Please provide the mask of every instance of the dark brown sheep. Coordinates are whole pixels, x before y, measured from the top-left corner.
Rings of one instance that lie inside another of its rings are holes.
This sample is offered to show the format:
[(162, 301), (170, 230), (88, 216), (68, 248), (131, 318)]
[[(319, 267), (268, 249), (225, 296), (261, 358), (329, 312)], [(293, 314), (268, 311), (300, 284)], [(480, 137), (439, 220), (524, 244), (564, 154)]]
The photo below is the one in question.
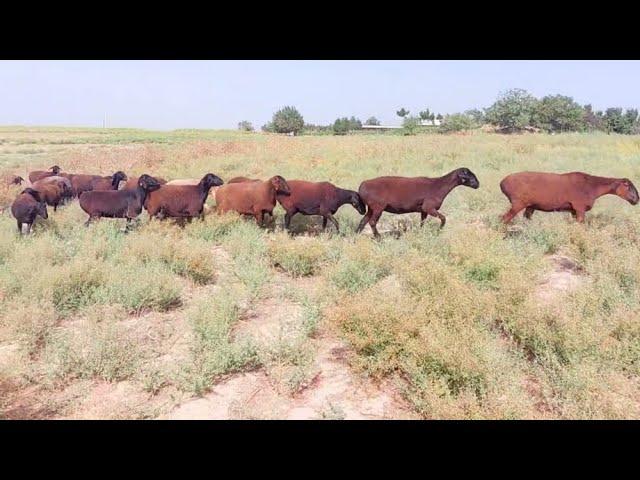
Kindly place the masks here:
[(445, 226), (446, 218), (438, 211), (445, 197), (457, 186), (464, 185), (475, 189), (479, 187), (479, 182), (476, 176), (467, 168), (459, 168), (441, 177), (436, 178), (422, 177), (396, 177), (392, 176), (380, 177), (362, 182), (358, 191), (362, 199), (367, 206), (367, 211), (356, 231), (361, 232), (368, 221), (375, 236), (380, 237), (376, 225), (383, 212), (398, 214), (417, 212), (421, 213), (421, 226), (428, 215), (439, 218), (441, 222), (441, 228)]
[(128, 224), (141, 213), (146, 197), (152, 192), (160, 188), (160, 184), (154, 179), (148, 175), (144, 174), (138, 178), (138, 187), (135, 189), (129, 189), (83, 192), (79, 199), (80, 207), (90, 216), (84, 225), (89, 225), (92, 220), (100, 217), (115, 218), (126, 218)]
[(633, 205), (637, 204), (639, 200), (638, 191), (631, 181), (625, 178), (612, 178), (595, 176), (580, 172), (574, 172), (562, 174), (535, 172), (518, 172), (505, 177), (500, 184), (501, 190), (511, 203), (511, 208), (502, 217), (503, 223), (508, 223), (521, 211), (525, 209), (524, 216), (529, 220), (535, 210), (548, 212), (555, 211), (568, 211), (580, 222), (584, 222), (585, 212), (591, 210), (596, 199), (607, 194), (616, 195), (626, 200)]
[(160, 188), (149, 195), (147, 200), (145, 206), (150, 217), (159, 216), (165, 217), (192, 218), (198, 216), (202, 218), (204, 204), (212, 187), (219, 186), (224, 183), (219, 177), (209, 172), (200, 180), (199, 184), (194, 186), (186, 185), (182, 186), (174, 185), (164, 185)]
[(276, 204), (276, 194), (285, 195), (291, 194), (289, 186), (284, 178), (278, 175), (273, 177), (266, 181), (248, 181), (237, 183), (227, 184), (219, 188), (215, 194), (216, 196), (217, 212), (222, 213), (233, 211), (243, 215), (253, 215), (258, 225), (262, 226), (265, 214), (273, 215), (273, 210)]
[(11, 208), (12, 215), (16, 218), (18, 229), (21, 235), (23, 223), (27, 225), (27, 235), (31, 232), (32, 225), (38, 215), (47, 220), (48, 217), (46, 205), (42, 200), (36, 190), (30, 188), (26, 188), (17, 196), (12, 205)]
[(28, 177), (30, 182), (34, 183), (39, 180), (46, 177), (57, 175), (61, 172), (61, 168), (55, 164), (54, 166), (50, 167), (49, 171), (33, 171), (29, 173)]
[(331, 221), (339, 232), (339, 224), (333, 216), (340, 207), (345, 204), (351, 204), (361, 215), (365, 213), (366, 208), (358, 193), (354, 191), (339, 188), (328, 182), (313, 182), (298, 180), (287, 180), (290, 190), (290, 195), (277, 194), (277, 200), (285, 210), (285, 228), (289, 229), (291, 219), (297, 212), (306, 215), (321, 215), (323, 219), (323, 231), (326, 227), (327, 219)]

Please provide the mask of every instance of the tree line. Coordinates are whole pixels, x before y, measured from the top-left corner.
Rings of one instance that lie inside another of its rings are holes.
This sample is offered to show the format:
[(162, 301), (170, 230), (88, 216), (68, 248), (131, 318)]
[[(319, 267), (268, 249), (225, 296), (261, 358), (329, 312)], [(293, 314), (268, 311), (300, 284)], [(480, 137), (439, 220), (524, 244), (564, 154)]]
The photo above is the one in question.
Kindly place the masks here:
[[(512, 89), (501, 93), (492, 105), (483, 109), (474, 109), (463, 112), (444, 115), (431, 112), (428, 108), (413, 116), (403, 107), (395, 112), (403, 121), (403, 133), (409, 135), (414, 134), (421, 130), (430, 129), (443, 133), (470, 130), (489, 124), (502, 133), (515, 133), (525, 131), (542, 131), (550, 133), (595, 131), (623, 134), (640, 134), (640, 117), (637, 109), (615, 107), (594, 111), (590, 104), (580, 106), (572, 97), (561, 95), (548, 95), (539, 99), (522, 89)], [(287, 106), (274, 113), (271, 121), (262, 126), (262, 131), (297, 135), (302, 132), (341, 135), (362, 129), (363, 123), (355, 116), (337, 118), (331, 125), (315, 125), (305, 123), (303, 117), (295, 107)], [(251, 122), (244, 121), (238, 124), (239, 130), (254, 131)], [(363, 125), (380, 125), (379, 121), (374, 115), (365, 121)], [(423, 125), (423, 120), (430, 120), (433, 124), (428, 126)], [(439, 120), (439, 125), (433, 125), (435, 119)]]

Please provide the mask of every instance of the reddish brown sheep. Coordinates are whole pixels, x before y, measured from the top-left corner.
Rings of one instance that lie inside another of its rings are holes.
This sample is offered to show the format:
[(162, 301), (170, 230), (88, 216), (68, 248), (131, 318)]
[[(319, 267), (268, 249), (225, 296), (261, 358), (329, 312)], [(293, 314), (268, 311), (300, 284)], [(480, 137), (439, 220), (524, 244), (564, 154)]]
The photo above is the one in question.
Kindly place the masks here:
[(244, 215), (253, 215), (258, 225), (262, 226), (265, 214), (273, 215), (273, 210), (276, 204), (276, 194), (287, 195), (291, 192), (289, 186), (284, 178), (280, 176), (275, 176), (266, 181), (247, 181), (239, 183), (227, 184), (219, 188), (216, 192), (217, 213), (225, 213), (229, 211), (234, 211)]
[(191, 218), (199, 215), (202, 219), (204, 204), (212, 187), (222, 185), (223, 181), (217, 176), (211, 173), (207, 173), (200, 181), (198, 185), (192, 186), (164, 185), (156, 191), (150, 193), (146, 202), (145, 207), (150, 217), (159, 216), (166, 217)]
[(46, 184), (41, 184), (37, 181), (34, 185), (34, 190), (36, 190), (39, 194), (41, 201), (45, 203), (50, 206), (54, 206), (54, 212), (57, 211), (57, 206), (64, 202), (64, 189), (57, 184), (53, 183)]
[(502, 217), (503, 223), (509, 223), (521, 210), (525, 209), (524, 216), (529, 220), (535, 210), (548, 212), (555, 211), (570, 211), (579, 223), (584, 221), (585, 213), (591, 209), (596, 199), (607, 194), (616, 195), (626, 200), (633, 205), (637, 204), (639, 200), (638, 192), (632, 182), (625, 178), (611, 178), (595, 176), (580, 172), (574, 172), (562, 174), (535, 172), (518, 172), (505, 177), (500, 184), (500, 188), (511, 204), (511, 208)]
[(277, 194), (277, 200), (285, 210), (285, 228), (289, 229), (291, 219), (297, 212), (306, 215), (321, 215), (323, 219), (323, 231), (326, 227), (327, 219), (331, 221), (339, 232), (339, 224), (333, 216), (340, 207), (345, 204), (351, 204), (361, 215), (365, 213), (366, 208), (358, 193), (354, 191), (339, 188), (328, 182), (313, 182), (298, 180), (288, 180), (290, 195)]
[(33, 171), (29, 173), (28, 177), (30, 182), (34, 183), (39, 180), (46, 177), (57, 175), (61, 172), (61, 168), (55, 164), (54, 166), (50, 167), (49, 171)]
[(112, 175), (93, 180), (91, 184), (94, 191), (118, 190), (121, 181), (127, 181), (127, 177), (125, 173), (121, 171), (117, 171)]
[(71, 181), (74, 195), (79, 197), (83, 192), (91, 191), (95, 189), (100, 190), (117, 190), (119, 184), (121, 180), (126, 180), (127, 178), (123, 172), (119, 171), (110, 176), (105, 177), (97, 175), (77, 174), (65, 174)]
[(422, 177), (380, 177), (362, 182), (358, 191), (362, 199), (367, 206), (367, 211), (356, 231), (361, 232), (368, 221), (375, 236), (380, 237), (376, 225), (383, 211), (398, 214), (417, 212), (421, 213), (421, 226), (428, 215), (439, 218), (443, 228), (447, 219), (438, 211), (444, 199), (456, 186), (463, 185), (476, 189), (480, 186), (477, 178), (468, 168), (459, 168), (441, 177), (436, 178)]
[(226, 183), (228, 184), (235, 183), (254, 182), (260, 181), (260, 180), (248, 178), (249, 177), (238, 176), (240, 177), (235, 177), (231, 179)]
[[(59, 187), (60, 191), (61, 201), (57, 204), (64, 203), (73, 197), (73, 192), (70, 180), (64, 177), (60, 176), (51, 176), (39, 180), (33, 184), (33, 188), (40, 191), (42, 187), (49, 185), (53, 185)], [(49, 205), (53, 205), (51, 203), (47, 202)]]
[[(137, 177), (129, 177), (124, 186), (123, 189), (136, 190), (138, 187), (138, 181), (140, 177), (135, 176)], [(162, 186), (168, 182), (164, 179), (160, 177), (157, 177), (149, 176)]]
[(38, 215), (47, 220), (48, 217), (46, 205), (42, 200), (36, 190), (30, 188), (26, 188), (15, 199), (11, 207), (11, 212), (16, 219), (19, 232), (22, 234), (22, 228), (23, 224), (27, 224), (27, 235), (31, 232), (32, 225)]
[(105, 191), (91, 191), (83, 193), (79, 200), (80, 207), (90, 216), (85, 224), (89, 225), (92, 220), (100, 217), (117, 218), (126, 218), (128, 224), (141, 213), (145, 200), (149, 193), (159, 189), (161, 185), (153, 178), (148, 175), (144, 174), (138, 179), (138, 187), (134, 189), (109, 190)]

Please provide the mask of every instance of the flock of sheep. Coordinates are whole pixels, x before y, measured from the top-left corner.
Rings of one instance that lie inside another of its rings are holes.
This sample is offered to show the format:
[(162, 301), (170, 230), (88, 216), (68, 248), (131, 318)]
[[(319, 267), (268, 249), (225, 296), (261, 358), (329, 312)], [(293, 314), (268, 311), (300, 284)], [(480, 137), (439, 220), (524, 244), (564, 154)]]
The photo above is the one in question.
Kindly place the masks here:
[[(357, 192), (340, 188), (328, 182), (312, 182), (300, 180), (287, 180), (278, 175), (264, 181), (237, 176), (226, 182), (209, 172), (203, 178), (170, 181), (144, 174), (139, 177), (129, 177), (121, 170), (109, 176), (64, 173), (58, 165), (46, 171), (33, 171), (28, 175), (32, 186), (23, 190), (10, 207), (21, 234), (25, 223), (28, 234), (37, 216), (47, 218), (47, 205), (56, 207), (78, 197), (80, 206), (89, 216), (86, 224), (99, 217), (126, 218), (128, 224), (146, 209), (151, 218), (177, 218), (190, 220), (194, 217), (202, 217), (207, 209), (205, 201), (213, 188), (218, 213), (233, 211), (243, 215), (251, 215), (262, 227), (265, 215), (272, 215), (277, 202), (285, 209), (285, 228), (289, 228), (292, 216), (297, 213), (323, 216), (323, 230), (330, 220), (339, 231), (339, 224), (333, 215), (343, 204), (351, 204), (363, 217), (356, 232), (361, 232), (368, 222), (375, 236), (379, 237), (376, 225), (383, 212), (398, 214), (417, 212), (421, 214), (421, 225), (429, 215), (439, 219), (443, 228), (447, 219), (438, 211), (445, 197), (458, 185), (479, 189), (479, 179), (467, 168), (458, 168), (438, 178), (386, 176), (363, 181)], [(584, 214), (591, 209), (596, 199), (605, 194), (614, 194), (634, 205), (638, 203), (638, 193), (632, 182), (625, 178), (598, 177), (581, 172), (564, 173), (520, 172), (506, 176), (500, 183), (501, 190), (510, 201), (512, 207), (501, 217), (506, 224), (523, 209), (527, 219), (536, 211), (568, 211), (580, 222), (584, 221)], [(14, 176), (11, 182), (20, 184), (24, 179)]]

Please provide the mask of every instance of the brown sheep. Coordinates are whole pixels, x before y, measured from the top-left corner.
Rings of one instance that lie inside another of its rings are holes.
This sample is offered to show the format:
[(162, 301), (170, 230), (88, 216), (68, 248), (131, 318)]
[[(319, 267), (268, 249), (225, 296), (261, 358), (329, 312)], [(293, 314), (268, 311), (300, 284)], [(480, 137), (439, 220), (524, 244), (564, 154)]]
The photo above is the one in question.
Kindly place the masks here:
[(400, 177), (394, 176), (380, 177), (362, 182), (358, 191), (362, 199), (367, 206), (367, 211), (357, 229), (358, 233), (362, 231), (368, 221), (375, 236), (380, 237), (376, 225), (383, 211), (396, 214), (401, 214), (415, 212), (421, 213), (421, 226), (428, 215), (439, 218), (443, 228), (447, 219), (438, 211), (445, 197), (457, 186), (464, 185), (475, 189), (479, 187), (479, 182), (476, 176), (467, 168), (459, 168), (441, 177), (436, 178), (422, 177)]
[(262, 226), (264, 221), (264, 215), (267, 213), (271, 215), (276, 204), (276, 194), (285, 195), (290, 194), (290, 189), (285, 179), (279, 175), (273, 177), (266, 181), (249, 181), (238, 183), (227, 184), (219, 188), (216, 192), (217, 213), (225, 213), (229, 211), (234, 211), (243, 215), (253, 215), (257, 224)]
[(152, 192), (160, 188), (162, 186), (152, 177), (143, 173), (138, 180), (138, 186), (135, 190), (131, 189), (112, 190), (104, 191), (92, 191), (83, 193), (79, 199), (80, 207), (90, 216), (85, 224), (88, 226), (93, 219), (102, 217), (113, 218), (127, 218), (127, 225), (141, 213), (146, 197)]
[(30, 182), (34, 183), (39, 180), (46, 177), (57, 175), (61, 172), (61, 168), (55, 164), (54, 166), (50, 167), (49, 171), (33, 171), (29, 173), (28, 177)]
[(194, 186), (164, 185), (156, 191), (150, 193), (147, 199), (145, 206), (150, 217), (162, 215), (164, 217), (193, 218), (197, 216), (203, 217), (204, 204), (211, 188), (215, 186), (219, 186), (224, 183), (219, 177), (209, 172), (202, 178), (198, 184)]
[(240, 177), (235, 177), (231, 179), (226, 183), (228, 184), (235, 183), (254, 182), (260, 181), (260, 180), (248, 178), (249, 177), (238, 176)]
[[(124, 186), (123, 189), (134, 190), (138, 188), (138, 181), (140, 177), (135, 176), (137, 177), (129, 177)], [(156, 177), (150, 176), (151, 178), (161, 185), (163, 185), (167, 183), (168, 182), (164, 179), (160, 177)]]
[(33, 184), (33, 189), (39, 190), (42, 186), (47, 185), (57, 185), (61, 189), (62, 203), (64, 203), (73, 197), (73, 192), (70, 180), (67, 178), (60, 176), (51, 176), (39, 180)]
[(291, 218), (297, 213), (305, 215), (321, 215), (323, 219), (323, 231), (326, 227), (327, 219), (331, 221), (339, 232), (339, 224), (333, 216), (342, 205), (349, 203), (362, 215), (366, 212), (366, 208), (358, 193), (354, 191), (339, 188), (328, 182), (313, 182), (298, 180), (287, 180), (290, 190), (290, 195), (277, 194), (277, 200), (286, 211), (285, 220), (285, 228), (289, 230)]
[(21, 176), (15, 175), (9, 175), (4, 179), (7, 186), (8, 185), (21, 185), (24, 180)]
[(63, 195), (65, 190), (57, 184), (53, 183), (35, 185), (39, 183), (34, 184), (34, 190), (36, 190), (39, 194), (41, 201), (45, 203), (50, 206), (54, 206), (54, 212), (57, 211), (57, 206), (62, 203), (64, 199)]
[(638, 191), (630, 180), (623, 178), (613, 178), (593, 176), (582, 172), (574, 172), (562, 174), (535, 172), (518, 172), (505, 177), (500, 184), (501, 190), (511, 203), (511, 209), (502, 216), (503, 223), (509, 223), (521, 210), (525, 209), (524, 217), (530, 219), (535, 210), (548, 212), (557, 211), (569, 211), (579, 223), (584, 221), (585, 213), (591, 209), (596, 199), (607, 194), (616, 195), (626, 200), (633, 205), (637, 204), (639, 200)]
[(11, 208), (12, 215), (16, 218), (19, 232), (22, 236), (22, 228), (23, 224), (27, 224), (27, 235), (31, 232), (32, 225), (38, 215), (47, 220), (48, 217), (46, 205), (40, 197), (38, 192), (30, 188), (26, 188), (17, 196), (12, 205)]
[(72, 184), (73, 192), (74, 196), (80, 196), (83, 192), (95, 190), (117, 190), (121, 180), (126, 180), (126, 175), (120, 171), (114, 173), (114, 175), (106, 177), (97, 175), (77, 174), (67, 174)]

